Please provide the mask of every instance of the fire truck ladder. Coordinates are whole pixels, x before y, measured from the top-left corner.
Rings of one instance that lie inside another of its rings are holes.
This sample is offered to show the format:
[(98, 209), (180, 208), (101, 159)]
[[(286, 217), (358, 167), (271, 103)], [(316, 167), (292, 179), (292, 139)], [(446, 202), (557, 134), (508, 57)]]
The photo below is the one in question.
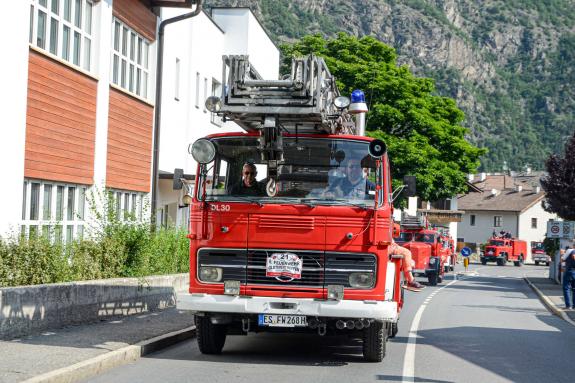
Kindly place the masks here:
[(221, 99), (221, 108), (218, 114), (225, 120), (232, 120), (248, 132), (277, 128), (289, 133), (307, 133), (356, 134), (355, 125), (347, 112), (339, 109), (334, 105), (334, 99), (340, 95), (334, 79), (322, 58), (312, 55), (302, 58), (292, 58), (291, 74), (284, 79), (278, 80), (264, 80), (250, 63), (246, 55), (229, 55), (223, 57), (223, 83)]
[(426, 219), (422, 214), (418, 214), (414, 216), (409, 215), (404, 213), (403, 215), (402, 213), (401, 223), (401, 227), (407, 229), (418, 229), (427, 228), (427, 224)]

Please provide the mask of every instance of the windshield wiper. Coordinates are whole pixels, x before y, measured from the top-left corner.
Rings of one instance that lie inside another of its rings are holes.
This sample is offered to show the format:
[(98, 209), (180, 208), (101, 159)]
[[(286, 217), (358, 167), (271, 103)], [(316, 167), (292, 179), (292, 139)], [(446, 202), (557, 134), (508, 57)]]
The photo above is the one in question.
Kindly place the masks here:
[(312, 204), (314, 203), (312, 202), (321, 202), (334, 203), (341, 206), (352, 206), (360, 208), (363, 210), (367, 210), (368, 208), (367, 206), (350, 202), (348, 201), (338, 199), (324, 198), (304, 198), (299, 201), (303, 204), (308, 204), (308, 206), (316, 206)]

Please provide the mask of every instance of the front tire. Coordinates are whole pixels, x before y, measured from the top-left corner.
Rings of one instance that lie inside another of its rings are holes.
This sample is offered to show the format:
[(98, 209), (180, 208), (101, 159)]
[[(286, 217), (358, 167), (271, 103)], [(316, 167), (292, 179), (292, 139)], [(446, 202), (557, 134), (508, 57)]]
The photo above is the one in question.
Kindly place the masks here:
[(483, 259), (481, 259), (481, 263), (482, 265), (486, 265), (487, 264), (487, 260)]
[(388, 339), (389, 338), (393, 338), (397, 335), (398, 331), (398, 323), (396, 322), (393, 323), (392, 322), (389, 328), (390, 328)]
[(369, 327), (363, 330), (363, 355), (365, 360), (369, 362), (380, 362), (384, 359), (386, 352), (386, 344), (388, 332), (387, 326), (380, 322), (373, 322)]
[(209, 317), (205, 317), (195, 316), (196, 323), (197, 339), (199, 350), (204, 354), (220, 354), (224, 346), (227, 334), (227, 325), (218, 325), (212, 324)]
[(438, 277), (437, 273), (433, 273), (428, 275), (428, 284), (431, 286), (436, 286), (438, 282)]
[(539, 265), (539, 261), (534, 261), (535, 265), (539, 266), (537, 265)]

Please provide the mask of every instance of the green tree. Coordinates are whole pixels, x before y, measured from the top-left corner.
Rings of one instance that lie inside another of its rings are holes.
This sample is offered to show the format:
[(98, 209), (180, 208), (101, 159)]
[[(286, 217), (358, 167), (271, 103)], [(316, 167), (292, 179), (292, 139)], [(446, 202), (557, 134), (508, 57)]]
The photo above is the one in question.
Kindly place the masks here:
[(343, 33), (332, 39), (326, 39), (319, 35), (309, 35), (294, 43), (280, 46), (283, 56), (282, 71), (287, 73), (292, 57), (313, 54), (323, 57), (335, 78), (342, 94), (349, 94), (355, 89), (364, 89), (370, 110), (367, 117), (367, 129), (370, 136), (383, 139), (387, 144), (392, 166), (392, 172), (396, 186), (404, 175), (417, 175), (418, 195), (426, 201), (449, 197), (466, 191), (466, 174), (475, 172), (479, 164), (479, 158), (486, 151), (470, 144), (464, 137), (467, 131), (461, 124), (465, 116), (452, 99), (435, 95), (435, 85), (432, 79), (415, 77), (406, 66), (397, 66), (395, 49), (370, 36), (359, 38)]

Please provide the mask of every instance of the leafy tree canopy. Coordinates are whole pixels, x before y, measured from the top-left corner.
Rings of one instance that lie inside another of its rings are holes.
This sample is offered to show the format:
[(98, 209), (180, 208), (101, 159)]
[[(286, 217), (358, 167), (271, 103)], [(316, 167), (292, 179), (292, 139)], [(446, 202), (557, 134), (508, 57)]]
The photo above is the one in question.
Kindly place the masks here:
[(542, 186), (546, 193), (546, 199), (544, 205), (545, 210), (558, 214), (562, 219), (574, 221), (575, 219), (575, 133), (571, 136), (565, 147), (565, 156), (551, 155), (546, 162), (546, 168), (548, 175), (541, 180)]
[(416, 175), (418, 195), (425, 200), (447, 198), (466, 191), (465, 181), (467, 173), (474, 173), (479, 165), (479, 157), (485, 153), (485, 149), (477, 148), (465, 140), (464, 136), (467, 131), (461, 124), (465, 116), (453, 99), (434, 95), (435, 88), (433, 79), (414, 77), (406, 66), (397, 66), (395, 49), (370, 36), (358, 38), (341, 32), (335, 39), (326, 39), (319, 35), (309, 35), (294, 43), (280, 46), (283, 57), (282, 72), (289, 72), (291, 58), (313, 53), (324, 58), (332, 74), (336, 77), (338, 86), (342, 94), (349, 94), (356, 89), (364, 90), (370, 111), (367, 116), (367, 129), (370, 136), (383, 139), (387, 143), (395, 185), (399, 184), (404, 175)]

